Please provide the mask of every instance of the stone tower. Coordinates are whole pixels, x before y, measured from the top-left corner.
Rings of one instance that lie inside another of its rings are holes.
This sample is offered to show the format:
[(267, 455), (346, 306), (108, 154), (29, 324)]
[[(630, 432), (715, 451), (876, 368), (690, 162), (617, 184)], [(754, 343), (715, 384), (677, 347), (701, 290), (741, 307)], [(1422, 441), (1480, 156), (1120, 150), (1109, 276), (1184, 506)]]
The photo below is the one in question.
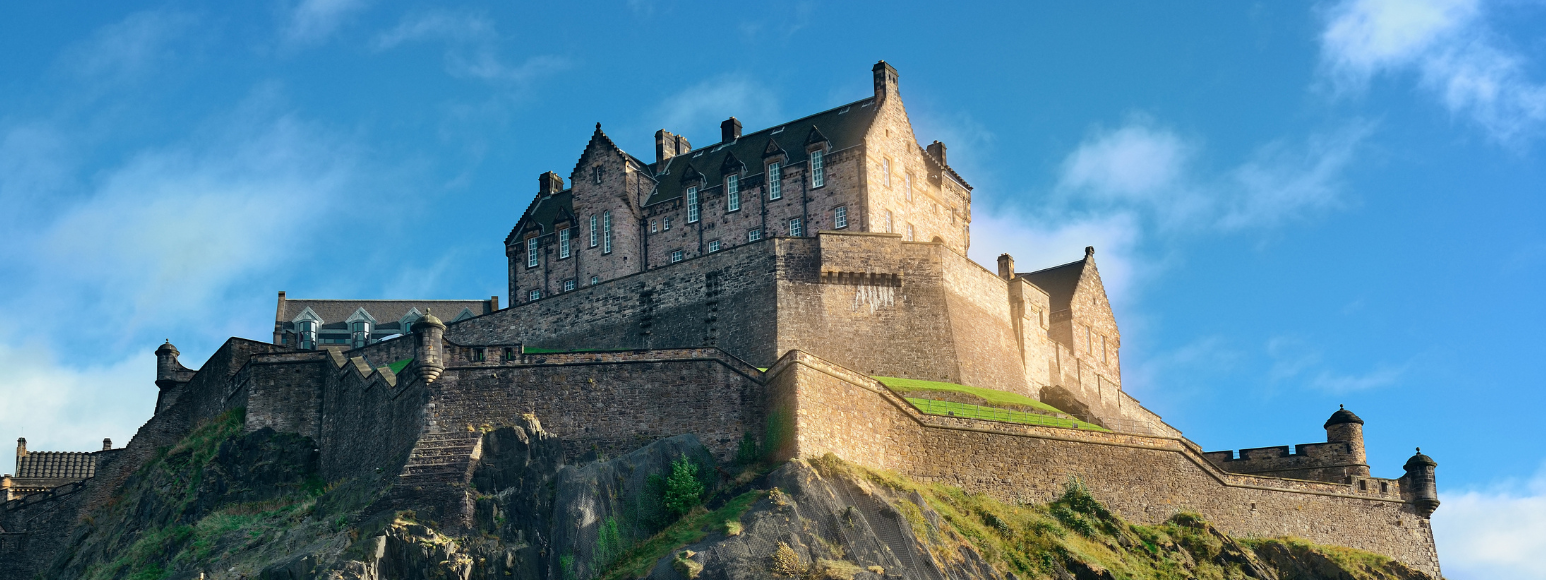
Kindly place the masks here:
[(1437, 494), (1435, 473), (1437, 464), (1433, 459), (1421, 453), (1418, 447), (1416, 453), (1403, 465), (1406, 474), (1403, 478), (1402, 486), (1407, 500), (1413, 503), (1422, 517), (1429, 517), (1440, 504)]
[(1330, 417), (1323, 426), (1327, 432), (1327, 441), (1347, 443), (1352, 465), (1349, 466), (1348, 475), (1363, 477), (1370, 476), (1362, 430), (1364, 421), (1353, 413), (1340, 406), (1339, 410)]
[(446, 325), (427, 310), (425, 316), (413, 325), (413, 331), (417, 335), (418, 345), (418, 353), (417, 357), (421, 375), (426, 383), (435, 381), (444, 370), (444, 344), (443, 339)]

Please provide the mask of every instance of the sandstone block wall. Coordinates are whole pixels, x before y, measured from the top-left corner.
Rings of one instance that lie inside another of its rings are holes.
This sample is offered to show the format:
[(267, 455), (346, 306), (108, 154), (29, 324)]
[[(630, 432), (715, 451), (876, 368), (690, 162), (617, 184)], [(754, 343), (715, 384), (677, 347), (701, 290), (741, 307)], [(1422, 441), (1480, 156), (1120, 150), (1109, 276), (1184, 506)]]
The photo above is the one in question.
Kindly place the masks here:
[(398, 473), (423, 431), (428, 398), (427, 389), (412, 365), (400, 377), (370, 368), (364, 358), (343, 359), (342, 354), (330, 353), (329, 359), (319, 363), (323, 377), (321, 388), (321, 412), (316, 439), (320, 452), (320, 469), (324, 478), (330, 481), (345, 477)]
[(775, 409), (793, 406), (794, 430), (784, 449), (793, 456), (810, 457), (831, 453), (850, 461), (877, 468), (893, 470), (916, 479), (954, 485), (1010, 501), (1047, 501), (1057, 497), (1066, 483), (1077, 476), (1100, 499), (1128, 520), (1159, 523), (1180, 511), (1195, 511), (1231, 535), (1265, 537), (1292, 535), (1327, 544), (1349, 546), (1387, 555), (1437, 575), (1438, 561), (1428, 520), (1397, 496), (1351, 485), (1239, 475), (1218, 470), (1187, 442), (1176, 439), (1029, 426), (922, 415), (873, 381), (805, 353), (792, 353), (768, 372)]

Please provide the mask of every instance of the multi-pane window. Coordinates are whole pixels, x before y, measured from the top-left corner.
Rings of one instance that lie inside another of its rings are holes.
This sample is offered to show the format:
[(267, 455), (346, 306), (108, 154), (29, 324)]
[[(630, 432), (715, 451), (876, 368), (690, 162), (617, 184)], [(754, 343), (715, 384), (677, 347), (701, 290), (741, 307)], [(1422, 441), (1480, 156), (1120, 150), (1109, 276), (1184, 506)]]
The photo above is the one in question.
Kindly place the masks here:
[(914, 232), (914, 226), (909, 222), (906, 226), (906, 241), (915, 241)]
[(740, 207), (739, 179), (737, 175), (730, 175), (727, 179), (726, 185), (727, 199), (727, 211), (738, 211)]
[(834, 211), (834, 227), (838, 229), (846, 228), (848, 224), (846, 212), (846, 206), (838, 206)]
[(762, 239), (762, 231), (760, 228), (748, 231), (747, 238), (749, 242), (757, 241)]
[(719, 240), (713, 240), (708, 243), (708, 251), (711, 253), (716, 252), (720, 250), (721, 244)]
[(671, 218), (667, 217), (669, 218), (664, 218), (663, 223), (663, 230), (668, 232), (671, 228)]
[(697, 186), (689, 186), (687, 190), (687, 201), (688, 223), (694, 223), (699, 221), (698, 190)]
[(590, 280), (590, 285), (595, 285), (599, 283), (599, 276), (592, 276)]
[(528, 293), (528, 301), (535, 301), (541, 298), (541, 289), (531, 289)]
[(672, 251), (671, 258), (671, 263), (681, 262), (684, 258), (684, 252), (680, 250)]
[(781, 199), (781, 183), (782, 177), (781, 164), (776, 162), (769, 165), (767, 172), (769, 199), (774, 200)]
[(884, 229), (886, 233), (894, 233), (893, 218), (893, 214), (891, 210), (886, 210), (884, 220)]
[(612, 222), (610, 212), (608, 211), (603, 213), (603, 254), (612, 252)]
[(570, 228), (566, 228), (559, 231), (559, 250), (560, 258), (567, 258), (571, 255), (570, 232)]
[(904, 189), (906, 200), (912, 201), (913, 197), (912, 178), (911, 174), (906, 174), (904, 177)]
[(575, 290), (577, 284), (575, 279), (566, 279), (563, 283), (563, 290), (566, 292)]
[(658, 221), (653, 219), (650, 222), (650, 233), (654, 233), (658, 232)]
[(594, 214), (589, 217), (589, 247), (595, 248), (598, 244), (597, 233), (597, 218)]
[(800, 218), (791, 218), (789, 221), (789, 235), (792, 237), (797, 237), (802, 236), (802, 223)]
[(812, 187), (822, 187), (825, 181), (823, 152), (820, 150), (815, 150), (810, 153), (810, 164)]
[(535, 267), (539, 264), (538, 243), (538, 237), (527, 238), (527, 267)]
[(888, 188), (891, 186), (891, 163), (889, 158), (883, 158), (882, 163), (882, 181), (884, 186)]

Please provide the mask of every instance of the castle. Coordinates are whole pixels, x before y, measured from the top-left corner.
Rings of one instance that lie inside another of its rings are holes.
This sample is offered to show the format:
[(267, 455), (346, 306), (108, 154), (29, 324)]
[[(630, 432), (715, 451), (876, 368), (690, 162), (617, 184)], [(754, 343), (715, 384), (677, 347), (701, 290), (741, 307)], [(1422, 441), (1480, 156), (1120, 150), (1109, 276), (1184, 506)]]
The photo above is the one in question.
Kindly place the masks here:
[[(466, 522), (471, 515), (466, 483), (481, 456), (482, 432), (530, 413), (562, 439), (570, 456), (626, 451), (660, 437), (692, 432), (724, 460), (749, 433), (774, 460), (835, 454), (848, 461), (1017, 501), (1048, 501), (1076, 476), (1115, 511), (1135, 522), (1160, 522), (1181, 510), (1198, 512), (1232, 536), (1292, 536), (1379, 552), (1437, 576), (1439, 565), (1428, 518), (1438, 505), (1432, 459), (1417, 453), (1399, 478), (1373, 478), (1364, 452), (1362, 419), (1343, 408), (1325, 421), (1326, 443), (1207, 453), (1121, 388), (1120, 336), (1091, 248), (1069, 263), (1021, 273), (1007, 254), (989, 271), (969, 259), (972, 187), (948, 165), (945, 144), (918, 145), (899, 94), (897, 71), (883, 61), (873, 67), (874, 95), (827, 111), (747, 134), (735, 118), (724, 121), (720, 142), (694, 149), (681, 135), (658, 131), (652, 164), (624, 152), (597, 126), (569, 177), (542, 173), (536, 195), (504, 241), (509, 271), (508, 308), (490, 300), (446, 301), (295, 300), (280, 292), (271, 342), (231, 339), (198, 370), (186, 369), (169, 341), (156, 350), (158, 396), (154, 414), (126, 448), (93, 458), (92, 473), (6, 503), (0, 511), (0, 561), (22, 546), (60, 542), (79, 515), (105, 501), (112, 488), (158, 449), (225, 409), (244, 408), (248, 431), (270, 428), (313, 438), (325, 480), (383, 471), (397, 474), (395, 495), (434, 502), (441, 522)], [(1053, 419), (1001, 420), (937, 412), (881, 381), (890, 377), (1004, 391), (1054, 407)]]

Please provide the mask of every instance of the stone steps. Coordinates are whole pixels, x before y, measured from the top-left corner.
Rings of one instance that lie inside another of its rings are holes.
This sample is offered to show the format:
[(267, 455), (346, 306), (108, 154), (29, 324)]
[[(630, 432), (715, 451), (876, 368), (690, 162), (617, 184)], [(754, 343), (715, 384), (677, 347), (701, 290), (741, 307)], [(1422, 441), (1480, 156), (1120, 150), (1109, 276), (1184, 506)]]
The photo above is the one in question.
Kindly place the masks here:
[(404, 484), (420, 484), (456, 481), (465, 476), (470, 465), (470, 456), (481, 438), (481, 433), (472, 432), (468, 433), (440, 433), (423, 435), (418, 441), (400, 475)]

